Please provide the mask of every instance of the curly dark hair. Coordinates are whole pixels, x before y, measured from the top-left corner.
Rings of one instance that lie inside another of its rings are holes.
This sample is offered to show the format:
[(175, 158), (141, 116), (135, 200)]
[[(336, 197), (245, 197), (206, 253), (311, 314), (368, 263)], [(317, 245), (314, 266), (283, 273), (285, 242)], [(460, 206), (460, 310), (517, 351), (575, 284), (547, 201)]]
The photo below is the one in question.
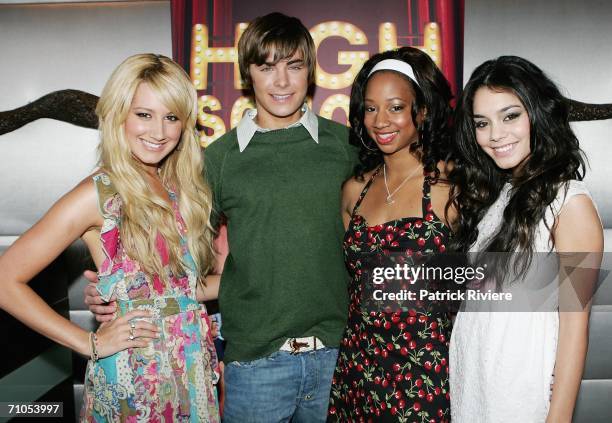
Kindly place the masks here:
[[(525, 253), (515, 264), (515, 270), (524, 270), (532, 260), (535, 229), (567, 181), (574, 179), (583, 180), (585, 170), (585, 159), (575, 135), (570, 127), (568, 117), (569, 110), (568, 103), (554, 83), (537, 66), (522, 58), (514, 56), (502, 56), (482, 64), (474, 70), (458, 102), (455, 117), (455, 138), (456, 156), (450, 178), (454, 183), (451, 189), (451, 200), (460, 214), (455, 226), (454, 248), (466, 252), (478, 237), (478, 224), (489, 207), (497, 200), (505, 183), (512, 182), (511, 197), (503, 213), (504, 224), (484, 249), (488, 252), (508, 252), (521, 251)], [(493, 90), (510, 92), (517, 96), (526, 109), (530, 124), (530, 154), (518, 172), (500, 169), (495, 163), (477, 144), (473, 114), (473, 103), (475, 94), (482, 86)], [(508, 262), (504, 262), (502, 268), (507, 270)], [(554, 238), (551, 233), (551, 240), (554, 247)]]
[[(359, 158), (361, 162), (355, 167), (354, 176), (363, 181), (363, 175), (379, 166), (383, 163), (383, 155), (375, 146), (375, 142), (370, 138), (364, 126), (364, 97), (371, 69), (380, 61), (388, 59), (396, 59), (411, 65), (419, 85), (416, 84), (404, 74), (398, 73), (409, 82), (415, 93), (415, 100), (411, 107), (412, 120), (416, 123), (416, 117), (420, 111), (426, 111), (425, 117), (418, 128), (418, 141), (410, 145), (410, 151), (418, 154), (424, 167), (425, 172), (432, 174), (432, 183), (436, 182), (440, 174), (437, 164), (448, 157), (451, 136), (450, 119), (452, 110), (450, 104), (452, 95), (449, 84), (445, 77), (428, 55), (419, 49), (411, 47), (403, 47), (398, 49), (377, 54), (373, 56), (365, 63), (354, 81), (351, 92), (349, 116), (350, 128), (349, 142), (360, 148)], [(369, 146), (375, 150), (368, 149), (364, 144)]]

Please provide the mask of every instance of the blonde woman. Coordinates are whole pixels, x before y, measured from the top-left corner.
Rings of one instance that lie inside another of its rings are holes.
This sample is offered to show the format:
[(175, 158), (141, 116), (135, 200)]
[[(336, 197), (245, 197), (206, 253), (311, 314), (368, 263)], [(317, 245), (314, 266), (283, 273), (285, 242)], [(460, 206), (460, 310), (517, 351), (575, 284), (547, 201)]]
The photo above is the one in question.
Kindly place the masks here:
[[(166, 421), (217, 422), (219, 418), (214, 389), (217, 364), (209, 328), (208, 316), (197, 300), (216, 296), (217, 284), (204, 286), (197, 283), (209, 270), (213, 261), (212, 234), (210, 223), (211, 195), (202, 178), (202, 162), (195, 130), (197, 100), (196, 93), (185, 72), (167, 57), (150, 54), (131, 56), (113, 72), (102, 93), (96, 110), (100, 123), (99, 170), (84, 180), (55, 204), (40, 221), (18, 239), (0, 258), (0, 271), (3, 295), (0, 299), (0, 307), (33, 329), (55, 341), (91, 358), (87, 368), (82, 420), (89, 422), (124, 421)], [(55, 312), (28, 286), (28, 282), (79, 236), (86, 243), (99, 271), (97, 288), (105, 300), (117, 299), (115, 318), (101, 326), (96, 333), (88, 333)]]

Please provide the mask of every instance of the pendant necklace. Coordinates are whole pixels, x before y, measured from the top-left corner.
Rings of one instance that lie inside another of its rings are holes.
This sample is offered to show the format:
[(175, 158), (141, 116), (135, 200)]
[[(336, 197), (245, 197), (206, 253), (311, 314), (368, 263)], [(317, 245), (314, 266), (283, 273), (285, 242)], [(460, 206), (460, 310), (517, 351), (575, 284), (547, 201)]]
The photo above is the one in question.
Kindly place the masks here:
[(387, 194), (386, 199), (386, 204), (391, 205), (395, 203), (392, 197), (398, 192), (398, 190), (402, 188), (405, 183), (421, 169), (421, 167), (417, 166), (392, 192), (389, 191), (386, 172), (386, 164), (383, 164), (383, 169), (384, 183), (386, 190)]

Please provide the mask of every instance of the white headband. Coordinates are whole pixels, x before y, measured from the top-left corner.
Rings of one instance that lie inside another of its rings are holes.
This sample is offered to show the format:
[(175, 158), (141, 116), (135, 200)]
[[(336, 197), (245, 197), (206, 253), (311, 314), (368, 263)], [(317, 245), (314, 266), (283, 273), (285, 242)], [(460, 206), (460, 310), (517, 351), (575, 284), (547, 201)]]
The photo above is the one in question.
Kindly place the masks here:
[(392, 70), (403, 74), (410, 78), (418, 87), (419, 84), (412, 68), (410, 65), (403, 61), (395, 59), (386, 59), (377, 63), (371, 70), (368, 75), (368, 79), (375, 71), (386, 70)]

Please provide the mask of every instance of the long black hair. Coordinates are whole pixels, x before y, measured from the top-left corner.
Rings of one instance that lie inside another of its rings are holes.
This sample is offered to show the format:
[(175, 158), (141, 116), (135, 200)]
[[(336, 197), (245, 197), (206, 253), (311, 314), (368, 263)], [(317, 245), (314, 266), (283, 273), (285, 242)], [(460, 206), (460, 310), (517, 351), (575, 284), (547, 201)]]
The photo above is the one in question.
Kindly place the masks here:
[(420, 156), (426, 173), (432, 174), (432, 181), (436, 181), (440, 173), (436, 163), (448, 157), (451, 135), (450, 124), (451, 110), (450, 102), (452, 96), (449, 84), (442, 73), (428, 55), (419, 49), (410, 47), (403, 47), (398, 49), (377, 54), (371, 57), (364, 65), (354, 81), (351, 92), (349, 116), (350, 128), (350, 143), (360, 148), (359, 158), (361, 162), (355, 167), (354, 176), (362, 180), (364, 174), (383, 164), (383, 155), (374, 142), (369, 136), (364, 126), (364, 97), (370, 71), (379, 62), (386, 59), (395, 59), (405, 62), (411, 66), (418, 82), (419, 86), (405, 75), (398, 73), (408, 81), (415, 93), (415, 99), (411, 107), (412, 122), (416, 125), (416, 117), (420, 111), (426, 111), (424, 118), (418, 128), (418, 141), (410, 145), (411, 152), (416, 152)]
[[(456, 109), (455, 120), (455, 139), (456, 155), (451, 179), (455, 183), (451, 188), (451, 199), (460, 214), (455, 226), (454, 248), (464, 251), (468, 250), (478, 237), (477, 226), (488, 208), (497, 200), (505, 183), (512, 182), (509, 202), (503, 213), (504, 224), (483, 249), (488, 252), (508, 252), (521, 251), (525, 253), (516, 265), (523, 271), (533, 258), (535, 229), (567, 181), (574, 179), (582, 180), (585, 169), (585, 159), (575, 135), (570, 127), (568, 119), (569, 108), (567, 101), (553, 82), (537, 66), (522, 58), (514, 56), (503, 56), (484, 63), (475, 69), (463, 91)], [(512, 170), (500, 169), (495, 163), (477, 144), (473, 114), (473, 103), (475, 94), (482, 86), (493, 90), (510, 92), (519, 98), (527, 112), (530, 124), (530, 154), (518, 172), (513, 175)], [(554, 238), (551, 230), (551, 240), (554, 247)], [(502, 267), (507, 268), (507, 260)]]

